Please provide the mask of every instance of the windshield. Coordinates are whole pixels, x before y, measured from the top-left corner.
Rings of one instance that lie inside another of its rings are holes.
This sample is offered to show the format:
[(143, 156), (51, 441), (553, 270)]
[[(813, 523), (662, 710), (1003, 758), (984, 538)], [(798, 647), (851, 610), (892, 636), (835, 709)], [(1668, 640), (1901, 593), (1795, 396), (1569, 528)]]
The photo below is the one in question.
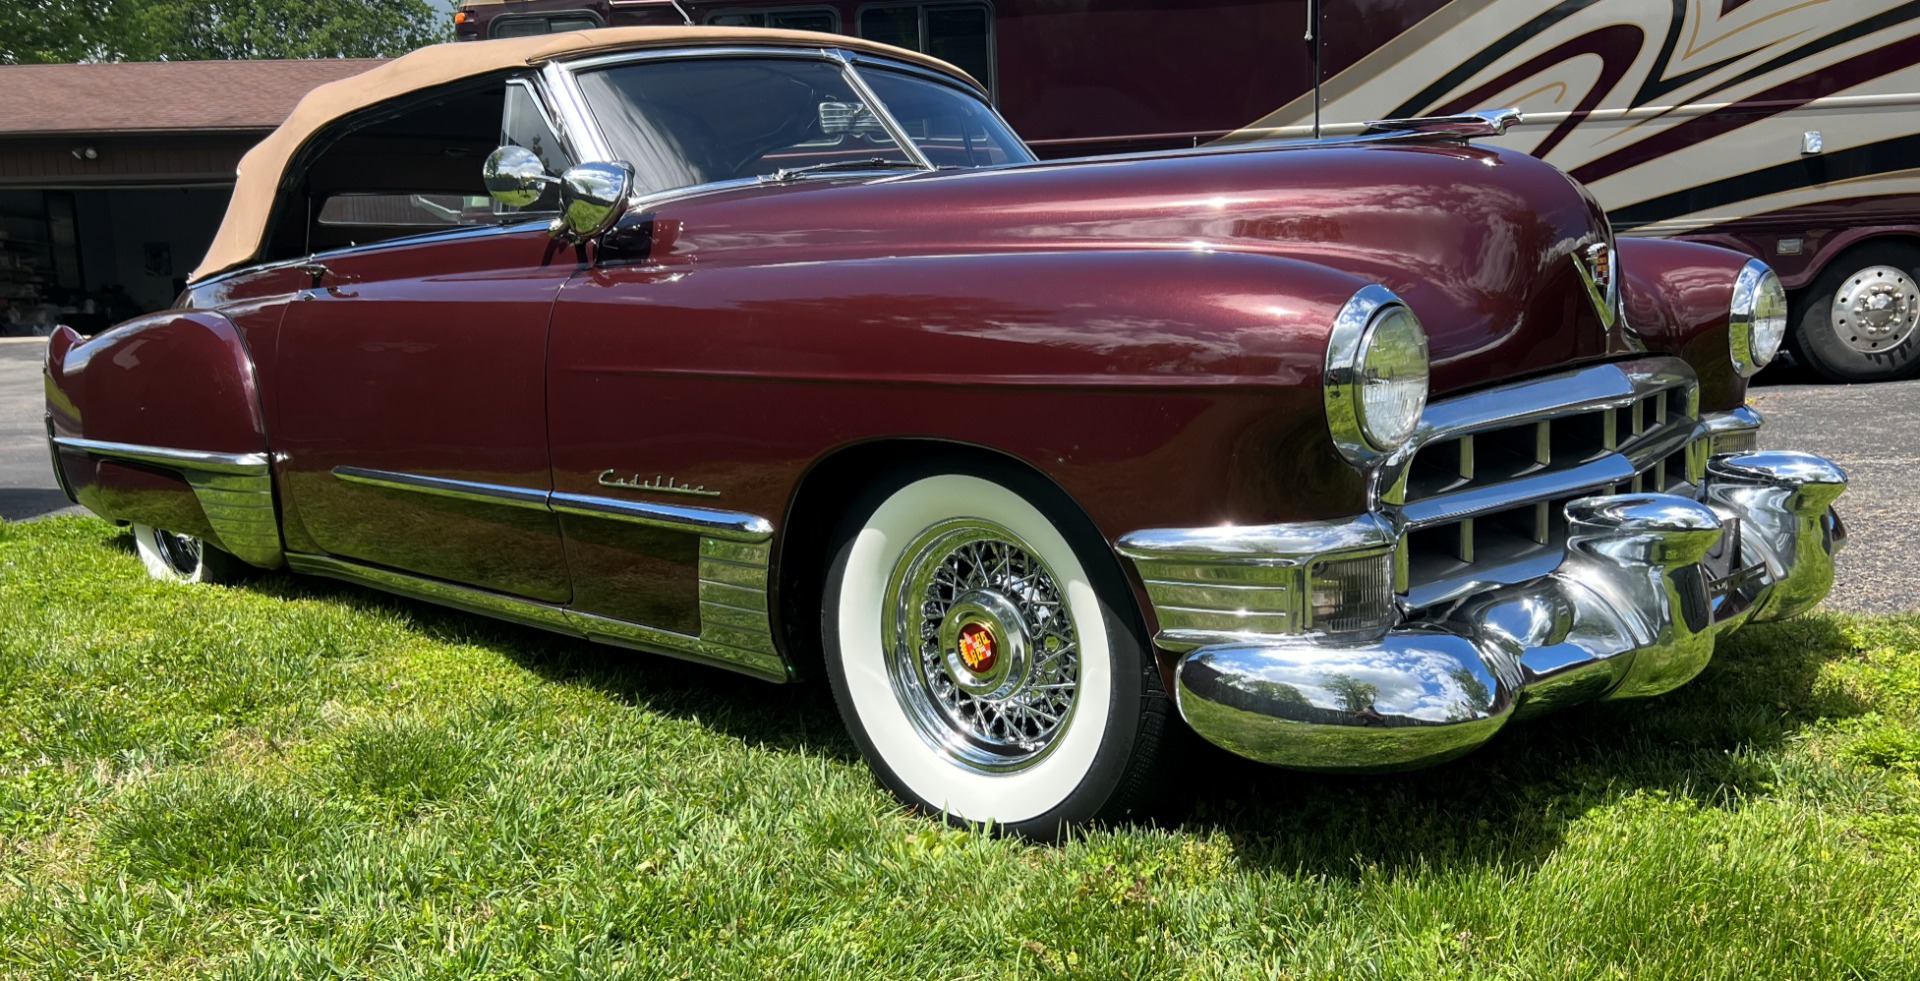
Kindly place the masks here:
[[(821, 164), (910, 165), (916, 161), (894, 139), (878, 108), (867, 104), (841, 63), (806, 58), (714, 57), (637, 61), (580, 73), (579, 80), (594, 119), (616, 157), (634, 165), (637, 191), (644, 194), (721, 181), (794, 172)], [(903, 131), (935, 166), (975, 166), (1032, 159), (1023, 146), (980, 100), (953, 87), (892, 71), (862, 68), (862, 77), (899, 120)]]

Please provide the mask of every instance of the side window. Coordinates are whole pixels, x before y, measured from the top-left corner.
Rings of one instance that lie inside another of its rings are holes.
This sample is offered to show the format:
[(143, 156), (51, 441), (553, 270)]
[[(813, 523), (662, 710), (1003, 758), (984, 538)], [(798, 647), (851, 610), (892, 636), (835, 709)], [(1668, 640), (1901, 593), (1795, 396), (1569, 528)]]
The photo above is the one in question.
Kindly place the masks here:
[(859, 12), (859, 37), (928, 54), (957, 66), (994, 92), (991, 10), (985, 4), (974, 2), (954, 3), (892, 3), (869, 5)]
[[(537, 154), (548, 174), (559, 175), (574, 163), (565, 149), (552, 122), (531, 86), (522, 80), (508, 82), (502, 118), (500, 144), (523, 147)], [(550, 187), (534, 205), (518, 209), (497, 205), (496, 210), (502, 213), (553, 212), (558, 210), (557, 190)]]
[[(503, 75), (407, 95), (344, 119), (318, 134), (307, 152), (290, 164), (288, 189), (277, 196), (266, 255), (278, 259), (376, 243), (405, 236), (502, 221), (481, 177), (485, 159), (504, 141), (532, 149), (556, 174), (572, 163), (526, 82)], [(555, 202), (542, 200), (535, 207), (555, 211)]]
[(704, 22), (713, 26), (767, 28), (772, 29), (840, 33), (839, 13), (830, 7), (797, 7), (754, 11), (724, 10), (708, 13)]

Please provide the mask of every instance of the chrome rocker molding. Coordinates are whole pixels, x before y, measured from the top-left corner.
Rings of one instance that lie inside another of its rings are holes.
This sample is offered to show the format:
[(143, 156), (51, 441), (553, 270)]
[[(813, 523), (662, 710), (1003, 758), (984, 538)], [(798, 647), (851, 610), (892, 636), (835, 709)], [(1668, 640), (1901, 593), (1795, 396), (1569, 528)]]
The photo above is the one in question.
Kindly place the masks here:
[(99, 459), (131, 462), (176, 470), (191, 487), (220, 547), (243, 561), (262, 568), (279, 568), (284, 559), (273, 497), (269, 458), (263, 453), (239, 454), (180, 449), (69, 437), (52, 436), (56, 448), (82, 452)]
[(766, 519), (747, 513), (663, 503), (623, 500), (354, 467), (335, 467), (335, 478), (364, 486), (512, 507), (545, 510), (562, 515), (641, 524), (700, 536), (698, 561), (700, 632), (694, 636), (323, 556), (288, 555), (288, 562), (296, 570), (327, 575), (589, 639), (707, 663), (775, 681), (790, 680), (790, 667), (774, 641), (767, 598), (773, 527)]
[[(1362, 637), (1311, 632), (1276, 633), (1270, 623), (1248, 618), (1247, 631), (1189, 650), (1177, 668), (1176, 700), (1182, 715), (1201, 735), (1233, 752), (1276, 765), (1313, 770), (1365, 772), (1409, 768), (1445, 761), (1485, 742), (1509, 720), (1584, 701), (1656, 695), (1686, 683), (1708, 664), (1716, 638), (1745, 624), (1787, 618), (1815, 606), (1832, 587), (1833, 559), (1846, 534), (1831, 506), (1847, 485), (1843, 470), (1817, 455), (1779, 451), (1726, 454), (1710, 459), (1694, 498), (1668, 493), (1594, 495), (1565, 505), (1569, 531), (1565, 556), (1550, 574), (1525, 582), (1490, 588), (1420, 620)], [(1128, 537), (1119, 546), (1139, 567), (1164, 628), (1190, 617), (1155, 578), (1183, 556), (1206, 559), (1209, 575), (1230, 584), (1232, 570), (1262, 568), (1252, 554), (1268, 544), (1267, 567), (1296, 565), (1321, 546), (1373, 548), (1381, 533), (1365, 517), (1354, 522), (1246, 529), (1196, 529), (1184, 544), (1168, 531)], [(1221, 551), (1238, 552), (1238, 564), (1220, 564)], [(1161, 645), (1182, 649), (1177, 631)], [(1234, 531), (1245, 552), (1220, 533)]]
[(326, 556), (288, 553), (287, 564), (295, 572), (323, 576), (597, 642), (613, 644), (722, 667), (774, 682), (790, 681), (786, 662), (778, 654), (748, 650), (708, 639), (704, 608), (701, 638), (565, 609), (557, 606)]

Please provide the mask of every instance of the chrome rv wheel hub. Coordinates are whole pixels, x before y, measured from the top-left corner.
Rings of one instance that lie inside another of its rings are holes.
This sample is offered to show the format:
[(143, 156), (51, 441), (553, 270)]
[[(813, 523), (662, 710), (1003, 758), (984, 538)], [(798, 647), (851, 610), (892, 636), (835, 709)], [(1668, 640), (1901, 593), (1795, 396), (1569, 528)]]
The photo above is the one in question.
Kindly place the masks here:
[(1920, 289), (1905, 271), (1891, 266), (1874, 266), (1859, 271), (1847, 279), (1836, 293), (1832, 305), (1830, 322), (1839, 339), (1852, 349), (1865, 353), (1874, 353), (1895, 347), (1908, 338), (1920, 320)]
[(1079, 678), (1077, 635), (1060, 588), (1050, 569), (1032, 549), (1006, 529), (978, 519), (958, 519), (931, 528), (907, 547), (891, 578), (887, 633), (891, 646), (888, 667), (896, 697), (923, 740), (953, 763), (983, 771), (1018, 770), (1036, 762), (1050, 752), (1072, 715)]

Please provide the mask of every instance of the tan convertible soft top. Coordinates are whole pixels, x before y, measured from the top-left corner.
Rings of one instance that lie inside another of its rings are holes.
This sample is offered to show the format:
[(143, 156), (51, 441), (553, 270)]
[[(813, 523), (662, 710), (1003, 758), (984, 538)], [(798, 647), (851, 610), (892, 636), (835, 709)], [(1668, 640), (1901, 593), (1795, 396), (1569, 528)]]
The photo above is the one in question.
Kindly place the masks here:
[(966, 79), (965, 73), (945, 62), (920, 53), (842, 35), (747, 28), (691, 27), (628, 27), (476, 42), (447, 43), (422, 48), (356, 76), (322, 85), (308, 93), (276, 130), (245, 154), (239, 164), (233, 196), (209, 251), (189, 278), (196, 281), (254, 260), (261, 249), (283, 169), (314, 134), (337, 118), (409, 92), (500, 71), (533, 66), (569, 56), (666, 46), (768, 44), (834, 48), (866, 51), (925, 66)]

